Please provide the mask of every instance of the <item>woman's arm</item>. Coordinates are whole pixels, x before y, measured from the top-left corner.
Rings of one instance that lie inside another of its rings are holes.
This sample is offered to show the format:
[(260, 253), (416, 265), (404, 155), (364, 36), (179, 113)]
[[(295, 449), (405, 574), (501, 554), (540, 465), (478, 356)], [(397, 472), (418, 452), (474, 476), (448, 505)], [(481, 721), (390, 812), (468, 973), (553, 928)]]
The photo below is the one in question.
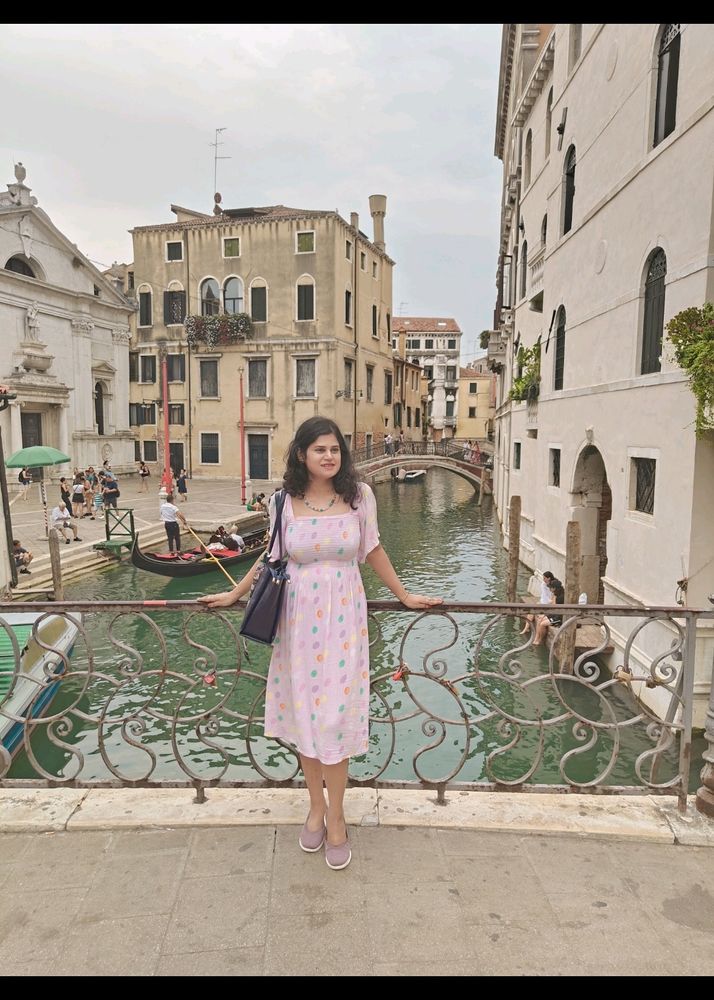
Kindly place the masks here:
[(259, 556), (246, 574), (231, 591), (200, 597), (199, 602), (207, 604), (210, 607), (229, 607), (241, 600), (249, 591), (257, 568), (263, 558), (263, 552)]
[(410, 594), (399, 579), (386, 552), (381, 545), (378, 545), (369, 552), (366, 558), (368, 564), (382, 581), (392, 592), (403, 605), (414, 610), (424, 609), (443, 603), (443, 598)]

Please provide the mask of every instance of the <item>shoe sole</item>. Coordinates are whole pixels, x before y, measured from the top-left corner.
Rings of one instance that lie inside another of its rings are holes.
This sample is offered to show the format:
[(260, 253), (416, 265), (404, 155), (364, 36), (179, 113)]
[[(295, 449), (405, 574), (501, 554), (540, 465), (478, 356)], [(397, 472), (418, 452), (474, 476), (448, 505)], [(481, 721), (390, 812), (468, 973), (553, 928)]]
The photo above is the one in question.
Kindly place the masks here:
[(346, 862), (340, 865), (334, 865), (329, 862), (326, 857), (326, 863), (329, 868), (333, 870), (343, 870), (350, 864), (352, 857), (351, 851), (350, 854)]
[(322, 849), (324, 843), (324, 839), (317, 847), (313, 848), (305, 846), (299, 838), (299, 845), (302, 850), (307, 853), (315, 853)]

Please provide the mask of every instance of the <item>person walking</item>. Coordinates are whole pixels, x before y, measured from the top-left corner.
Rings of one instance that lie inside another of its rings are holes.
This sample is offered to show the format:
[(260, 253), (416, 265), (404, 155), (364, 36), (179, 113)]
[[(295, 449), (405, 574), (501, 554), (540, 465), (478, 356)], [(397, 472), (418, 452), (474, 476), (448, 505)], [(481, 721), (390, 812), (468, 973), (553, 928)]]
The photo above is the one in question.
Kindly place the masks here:
[[(369, 485), (359, 481), (349, 449), (336, 422), (316, 415), (301, 423), (289, 448), (283, 483), (282, 550), (288, 554), (287, 570), (290, 580), (280, 618), (267, 681), (264, 736), (292, 743), (298, 753), (309, 793), (310, 807), (298, 844), (306, 852), (317, 852), (324, 846), (327, 866), (336, 870), (345, 869), (352, 859), (343, 806), (350, 757), (367, 752), (370, 689), (367, 603), (357, 563), (366, 562), (405, 607), (421, 611), (443, 603), (441, 598), (411, 594), (398, 577), (379, 539), (375, 497)], [(228, 608), (249, 593), (255, 567), (230, 591), (198, 598), (210, 607)], [(276, 518), (276, 498), (270, 500), (271, 530)], [(277, 538), (271, 557), (276, 558), (279, 550)]]
[(167, 493), (166, 498), (160, 506), (160, 516), (163, 521), (168, 541), (169, 552), (174, 552), (174, 546), (177, 553), (181, 551), (181, 546), (179, 520), (184, 526), (188, 525), (186, 519), (173, 502), (174, 497), (172, 493)]
[(176, 480), (177, 490), (182, 502), (187, 502), (187, 481), (188, 475), (186, 469), (182, 468), (179, 475)]
[(30, 486), (32, 485), (33, 480), (28, 468), (23, 466), (18, 475), (18, 481), (22, 489), (23, 500), (27, 501)]
[(150, 471), (143, 460), (139, 464), (139, 468), (138, 473), (140, 477), (140, 492), (148, 492), (148, 479), (150, 476)]

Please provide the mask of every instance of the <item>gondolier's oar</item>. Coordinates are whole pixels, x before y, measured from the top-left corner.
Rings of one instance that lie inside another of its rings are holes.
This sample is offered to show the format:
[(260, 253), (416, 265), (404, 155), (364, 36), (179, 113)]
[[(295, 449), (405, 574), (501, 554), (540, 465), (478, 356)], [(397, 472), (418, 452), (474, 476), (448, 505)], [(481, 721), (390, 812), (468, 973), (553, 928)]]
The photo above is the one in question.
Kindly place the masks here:
[(237, 586), (236, 582), (220, 562), (207, 547), (205, 544), (191, 528), (188, 523), (184, 522), (187, 529), (198, 542), (208, 555), (229, 580), (233, 586)]

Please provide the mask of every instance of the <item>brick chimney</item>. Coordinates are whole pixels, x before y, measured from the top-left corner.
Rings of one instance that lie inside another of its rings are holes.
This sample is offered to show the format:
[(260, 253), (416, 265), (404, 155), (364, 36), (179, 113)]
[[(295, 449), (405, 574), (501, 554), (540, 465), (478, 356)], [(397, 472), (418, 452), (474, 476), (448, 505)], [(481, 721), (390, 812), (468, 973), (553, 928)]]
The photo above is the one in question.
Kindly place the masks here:
[(370, 212), (373, 220), (374, 240), (375, 245), (380, 249), (384, 251), (385, 247), (384, 236), (384, 217), (386, 214), (386, 196), (378, 195), (373, 195), (369, 197)]

